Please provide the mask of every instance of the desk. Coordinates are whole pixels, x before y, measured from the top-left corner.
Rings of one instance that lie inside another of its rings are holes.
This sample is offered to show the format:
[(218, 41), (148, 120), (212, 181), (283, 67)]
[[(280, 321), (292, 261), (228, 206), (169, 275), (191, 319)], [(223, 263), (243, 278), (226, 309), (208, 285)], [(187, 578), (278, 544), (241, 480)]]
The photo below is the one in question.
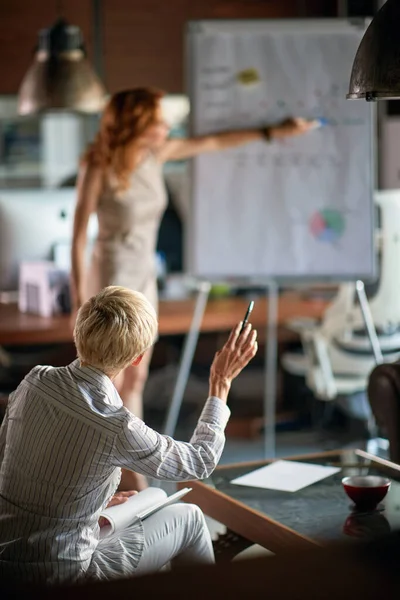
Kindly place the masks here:
[[(341, 541), (378, 537), (398, 529), (400, 521), (398, 506), (400, 498), (400, 467), (359, 450), (343, 450), (305, 456), (290, 457), (290, 460), (335, 466), (341, 469), (338, 473), (294, 493), (247, 487), (231, 484), (232, 479), (271, 463), (271, 460), (217, 467), (209, 480), (178, 483), (179, 489), (189, 486), (193, 489), (183, 500), (199, 505), (204, 513), (226, 526), (231, 531), (275, 553), (290, 549), (301, 550), (313, 545), (320, 546)], [(388, 476), (393, 482), (387, 498), (383, 503), (385, 511), (353, 512), (352, 503), (342, 488), (341, 479), (348, 475), (369, 475)]]
[[(11, 305), (0, 304), (0, 346), (49, 344), (72, 342), (72, 332), (68, 315), (45, 318), (34, 315), (20, 313), (16, 305)], [(228, 331), (238, 322), (242, 319), (248, 305), (248, 299), (235, 297), (231, 298), (210, 300), (207, 305), (201, 328), (201, 333), (211, 333)], [(159, 332), (160, 336), (187, 334), (190, 326), (194, 308), (194, 299), (184, 300), (161, 300), (159, 308)], [(320, 319), (328, 305), (328, 301), (319, 299), (311, 299), (304, 297), (297, 293), (288, 293), (281, 296), (279, 302), (279, 326), (283, 328), (287, 320), (298, 317), (304, 317)], [(256, 300), (251, 320), (254, 327), (264, 331), (266, 325), (267, 301), (264, 297)]]
[[(64, 315), (45, 318), (34, 315), (20, 313), (16, 304), (0, 304), (0, 346), (53, 344), (72, 343), (72, 332), (69, 315)], [(242, 320), (248, 305), (248, 299), (234, 297), (230, 298), (210, 300), (207, 305), (200, 330), (201, 333), (227, 332), (233, 328), (235, 324)], [(278, 330), (278, 338), (281, 342), (287, 338), (285, 331), (285, 324), (287, 320), (299, 317), (314, 318), (320, 320), (328, 304), (326, 300), (305, 298), (298, 293), (286, 293), (281, 296), (279, 301)], [(194, 298), (184, 300), (161, 300), (159, 307), (159, 336), (185, 335), (189, 330), (193, 315), (195, 303)], [(267, 301), (264, 297), (257, 300), (251, 317), (251, 321), (254, 327), (259, 329), (259, 339), (261, 343), (266, 327)], [(168, 415), (172, 414), (172, 400)]]

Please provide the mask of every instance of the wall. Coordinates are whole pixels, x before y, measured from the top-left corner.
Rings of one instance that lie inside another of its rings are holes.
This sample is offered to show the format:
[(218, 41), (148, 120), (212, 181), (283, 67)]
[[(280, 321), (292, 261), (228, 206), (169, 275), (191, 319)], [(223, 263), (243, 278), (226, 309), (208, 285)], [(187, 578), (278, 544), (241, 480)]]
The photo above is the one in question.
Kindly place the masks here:
[[(19, 85), (31, 61), (37, 41), (37, 34), (40, 29), (50, 26), (58, 18), (57, 7), (58, 3), (54, 0), (1, 0), (0, 7), (0, 94), (13, 94), (17, 93)], [(82, 30), (88, 50), (91, 51), (92, 33), (92, 0), (69, 0), (64, 3), (62, 15), (73, 24), (79, 25)]]
[[(139, 85), (156, 85), (174, 94), (184, 90), (183, 74), (183, 39), (185, 22), (192, 19), (219, 18), (277, 18), (303, 16), (335, 16), (337, 0), (169, 0), (103, 0), (102, 7), (104, 64), (106, 84), (111, 92), (127, 87)], [(60, 3), (55, 0), (0, 0), (0, 94), (16, 94), (23, 76), (30, 63), (37, 40), (37, 30), (51, 25), (59, 15), (56, 8)], [(93, 0), (69, 0), (61, 3), (63, 16), (72, 23), (81, 26), (89, 56), (93, 54)]]
[(334, 15), (336, 11), (336, 1), (265, 0), (172, 0), (168, 2), (159, 0), (104, 0), (104, 43), (106, 83), (110, 91), (141, 85), (155, 85), (172, 93), (184, 92), (184, 37), (185, 23), (190, 20), (203, 19), (230, 19), (283, 18), (288, 17)]

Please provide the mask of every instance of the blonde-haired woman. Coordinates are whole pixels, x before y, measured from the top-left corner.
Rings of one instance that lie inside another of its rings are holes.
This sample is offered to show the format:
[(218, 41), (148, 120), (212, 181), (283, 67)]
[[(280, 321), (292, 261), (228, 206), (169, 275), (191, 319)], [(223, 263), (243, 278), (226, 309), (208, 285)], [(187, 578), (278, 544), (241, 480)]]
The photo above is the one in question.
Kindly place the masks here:
[[(272, 140), (303, 134), (314, 126), (304, 119), (289, 119), (279, 124), (264, 128), (225, 132), (188, 139), (168, 139), (168, 128), (163, 118), (161, 104), (163, 93), (146, 87), (116, 93), (109, 101), (102, 116), (99, 133), (83, 157), (78, 180), (78, 197), (75, 216), (72, 255), (72, 295), (74, 312), (90, 296), (109, 285), (123, 286), (142, 292), (157, 310), (157, 288), (155, 262), (154, 258), (159, 225), (167, 203), (162, 171), (163, 163), (170, 160), (186, 159), (202, 153), (222, 150), (261, 139)], [(125, 406), (137, 416), (142, 417), (142, 395), (147, 376), (151, 354), (147, 353), (139, 368), (127, 368), (116, 383)], [(94, 212), (98, 213), (99, 231), (94, 249), (89, 273), (85, 274), (84, 261), (89, 215)]]

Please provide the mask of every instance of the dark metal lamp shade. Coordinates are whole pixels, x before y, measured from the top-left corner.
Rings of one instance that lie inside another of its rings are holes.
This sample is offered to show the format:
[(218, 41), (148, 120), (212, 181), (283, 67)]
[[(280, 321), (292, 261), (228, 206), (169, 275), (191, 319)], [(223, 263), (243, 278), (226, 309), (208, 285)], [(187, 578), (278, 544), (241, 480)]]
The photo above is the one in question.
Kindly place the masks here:
[(393, 99), (400, 98), (400, 36), (399, 32), (400, 22), (400, 0), (388, 0), (376, 15), (367, 30), (359, 46), (353, 65), (349, 88), (348, 99), (358, 99), (363, 98), (370, 102), (381, 99)]
[(33, 63), (26, 74), (20, 87), (18, 98), (18, 114), (23, 115), (28, 115), (47, 110), (71, 110), (86, 113), (96, 113), (103, 109), (106, 99), (106, 90), (85, 56), (80, 29), (61, 20), (56, 23), (51, 29), (42, 30), (39, 34), (39, 42)]

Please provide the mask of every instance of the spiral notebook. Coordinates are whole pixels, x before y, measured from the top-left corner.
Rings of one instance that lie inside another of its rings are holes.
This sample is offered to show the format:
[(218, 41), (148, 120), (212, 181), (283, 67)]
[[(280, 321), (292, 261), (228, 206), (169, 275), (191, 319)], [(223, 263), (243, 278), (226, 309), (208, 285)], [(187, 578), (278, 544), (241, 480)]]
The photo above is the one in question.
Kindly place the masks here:
[(107, 508), (99, 515), (108, 522), (101, 527), (100, 536), (102, 538), (120, 531), (130, 526), (138, 519), (143, 521), (163, 508), (177, 502), (192, 490), (190, 488), (185, 488), (169, 496), (162, 489), (150, 487), (129, 498), (129, 499), (122, 504)]

